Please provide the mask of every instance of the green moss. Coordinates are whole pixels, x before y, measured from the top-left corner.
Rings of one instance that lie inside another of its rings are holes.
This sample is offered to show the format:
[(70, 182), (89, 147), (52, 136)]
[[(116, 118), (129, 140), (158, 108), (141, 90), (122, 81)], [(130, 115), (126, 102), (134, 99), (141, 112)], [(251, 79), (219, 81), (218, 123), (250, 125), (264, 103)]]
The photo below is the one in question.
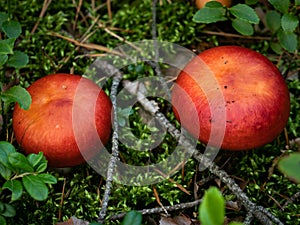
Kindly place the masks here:
[[(83, 74), (94, 59), (84, 56), (88, 53), (100, 53), (77, 47), (66, 40), (53, 36), (50, 32), (55, 32), (78, 41), (93, 23), (90, 17), (83, 18), (80, 14), (75, 31), (73, 27), (76, 14), (76, 8), (71, 1), (67, 0), (52, 2), (41, 20), (34, 34), (30, 34), (38, 19), (42, 6), (42, 1), (20, 1), (11, 1), (11, 15), (22, 24), (22, 35), (17, 42), (17, 48), (25, 52), (30, 58), (29, 64), (20, 70), (18, 78), (22, 86), (27, 87), (35, 80), (50, 73), (61, 72), (69, 73), (71, 69), (77, 74)], [(252, 201), (267, 208), (286, 224), (299, 224), (299, 199), (289, 204), (282, 213), (279, 207), (284, 205), (289, 198), (299, 191), (300, 185), (292, 182), (279, 172), (274, 164), (286, 149), (285, 137), (282, 133), (278, 139), (259, 149), (246, 152), (234, 153), (227, 163), (228, 153), (220, 152), (217, 162), (225, 170), (231, 175), (246, 183), (244, 191)], [(28, 196), (24, 195), (21, 200), (13, 203), (18, 213), (16, 217), (9, 220), (8, 224), (54, 224), (59, 220), (66, 220), (72, 216), (91, 221), (96, 221), (100, 209), (105, 186), (105, 179), (88, 166), (84, 165), (73, 169), (70, 174), (64, 175), (55, 173), (59, 183), (52, 186), (47, 200), (40, 202), (35, 202)], [(165, 1), (157, 7), (157, 39), (172, 42), (191, 49), (202, 50), (216, 45), (231, 44), (247, 46), (259, 51), (266, 55), (284, 71), (294, 71), (300, 66), (299, 55), (283, 54), (281, 58), (270, 51), (270, 42), (266, 40), (253, 40), (205, 34), (201, 31), (219, 31), (224, 29), (223, 24), (205, 25), (197, 24), (192, 21), (193, 14), (197, 11), (190, 1), (177, 0), (170, 4)], [(133, 187), (114, 183), (108, 209), (108, 216), (133, 209), (140, 209), (158, 207), (153, 191), (154, 186), (163, 205), (170, 205), (194, 200), (194, 183), (210, 175), (209, 171), (197, 172), (197, 161), (190, 159), (184, 169), (184, 175), (179, 171), (171, 178), (175, 181), (166, 180), (153, 186)], [(109, 27), (113, 32), (131, 42), (147, 39), (152, 39), (152, 21), (151, 0), (145, 1), (112, 1), (112, 20), (109, 22), (106, 6), (100, 7), (96, 12), (92, 7), (90, 1), (84, 1), (80, 12), (85, 16), (89, 14), (95, 17), (99, 15), (99, 21)], [(168, 134), (159, 146), (151, 151), (136, 151), (120, 143), (120, 155), (123, 161), (132, 165), (144, 165), (162, 161), (172, 153), (177, 142)], [(300, 129), (300, 87), (299, 76), (286, 80), (291, 94), (291, 114), (286, 130), (290, 140), (299, 137)], [(145, 125), (139, 113), (140, 106), (136, 104), (130, 117), (131, 131), (139, 138), (146, 140), (150, 137), (152, 129)], [(94, 32), (86, 42), (113, 48), (125, 43), (113, 37), (95, 25), (89, 32)], [(144, 62), (124, 69), (125, 79), (133, 80), (146, 76), (155, 76), (155, 71)], [(167, 102), (157, 99), (163, 112), (174, 125), (179, 126)], [(199, 186), (198, 194), (201, 198), (206, 188), (217, 183), (213, 179)], [(228, 217), (245, 216), (245, 212), (242, 208), (240, 212), (228, 212)], [(234, 194), (224, 188), (224, 194), (227, 199), (235, 200)], [(0, 1), (0, 11), (8, 11), (7, 1)], [(9, 124), (7, 139), (12, 140), (12, 128)], [(191, 195), (185, 193), (177, 187), (175, 183), (182, 185)], [(189, 216), (193, 218), (193, 209), (185, 211)], [(289, 152), (297, 151), (298, 146), (291, 146)], [(108, 93), (111, 84), (110, 80), (105, 87)], [(115, 220), (109, 224), (121, 224)], [(5, 72), (5, 68), (0, 68), (1, 74)], [(7, 69), (6, 74), (13, 73)]]

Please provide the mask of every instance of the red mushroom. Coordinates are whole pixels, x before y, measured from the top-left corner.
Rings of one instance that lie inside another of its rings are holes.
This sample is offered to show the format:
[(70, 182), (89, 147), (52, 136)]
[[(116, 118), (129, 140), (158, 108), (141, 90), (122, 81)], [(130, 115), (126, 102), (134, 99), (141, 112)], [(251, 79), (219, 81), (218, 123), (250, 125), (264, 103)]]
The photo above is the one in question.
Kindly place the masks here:
[(48, 165), (52, 167), (72, 167), (83, 163), (89, 158), (96, 154), (95, 146), (100, 142), (102, 146), (106, 144), (110, 137), (111, 129), (111, 115), (112, 105), (109, 98), (102, 89), (90, 80), (77, 75), (61, 74), (52, 74), (44, 77), (36, 81), (27, 89), (32, 98), (32, 103), (29, 110), (22, 109), (16, 103), (13, 114), (13, 128), (16, 139), (26, 154), (33, 153), (43, 152), (48, 161)]
[[(215, 125), (220, 131), (225, 125), (225, 130), (224, 137), (221, 143), (221, 148), (231, 150), (243, 150), (250, 149), (262, 146), (270, 142), (276, 138), (284, 128), (288, 120), (290, 109), (289, 91), (285, 82), (279, 71), (266, 57), (259, 53), (246, 48), (235, 46), (223, 46), (209, 49), (201, 53), (190, 62), (179, 75), (172, 92), (172, 103), (178, 107), (173, 107), (177, 119), (183, 122), (182, 126), (184, 127), (197, 138), (204, 143), (208, 144), (211, 133), (212, 125)], [(216, 82), (208, 82), (207, 77), (212, 75)], [(194, 106), (190, 102), (194, 103), (197, 113), (189, 113)], [(211, 104), (218, 102), (219, 105), (212, 109)], [(222, 101), (217, 94), (221, 92), (224, 101)], [(186, 93), (192, 101), (187, 101)], [(194, 126), (199, 123), (200, 128)], [(214, 110), (214, 116), (212, 116), (212, 110)], [(212, 141), (211, 145), (216, 144)], [(181, 111), (180, 115), (177, 110)]]

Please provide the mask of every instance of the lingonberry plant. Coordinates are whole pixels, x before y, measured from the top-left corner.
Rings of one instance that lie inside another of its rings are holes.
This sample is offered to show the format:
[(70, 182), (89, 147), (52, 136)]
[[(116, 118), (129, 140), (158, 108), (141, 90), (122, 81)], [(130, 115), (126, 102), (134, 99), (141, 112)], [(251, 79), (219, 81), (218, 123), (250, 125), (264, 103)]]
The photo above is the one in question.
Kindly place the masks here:
[(193, 18), (194, 21), (200, 23), (207, 23), (205, 24), (214, 23), (220, 21), (230, 20), (233, 27), (238, 32), (243, 35), (253, 35), (254, 31), (253, 24), (259, 24), (259, 18), (255, 11), (251, 7), (246, 4), (238, 4), (228, 8), (220, 3), (221, 2), (212, 1), (207, 3), (204, 7), (197, 11)]
[[(50, 174), (45, 172), (47, 168), (47, 161), (42, 153), (25, 155), (17, 151), (13, 145), (7, 141), (0, 141), (0, 180), (2, 185), (0, 188), (0, 224), (6, 225), (6, 217), (15, 217), (16, 211), (12, 203), (20, 199), (24, 192), (28, 194), (35, 200), (40, 201), (47, 199), (48, 194), (48, 184), (56, 184), (56, 178)], [(3, 133), (9, 120), (8, 111), (12, 104), (16, 102), (24, 109), (29, 109), (31, 102), (31, 97), (24, 87), (16, 85), (14, 79), (20, 68), (25, 66), (28, 62), (28, 55), (18, 50), (14, 50), (17, 38), (21, 35), (21, 27), (19, 22), (12, 20), (8, 14), (0, 12), (0, 85), (0, 108)], [(7, 77), (7, 70), (11, 73)]]
[(255, 33), (254, 25), (259, 26), (259, 23), (265, 27), (265, 29), (271, 37), (270, 46), (272, 50), (279, 54), (283, 48), (284, 49), (291, 53), (296, 51), (298, 44), (299, 26), (299, 9), (300, 1), (296, 0), (292, 5), (290, 0), (268, 0), (268, 5), (259, 14), (254, 10), (260, 0), (247, 0), (245, 4), (237, 4), (227, 7), (218, 2), (214, 1), (209, 2), (202, 8), (196, 12), (193, 18), (194, 22), (208, 24), (227, 20), (231, 22), (232, 27), (239, 33), (243, 35), (250, 36)]

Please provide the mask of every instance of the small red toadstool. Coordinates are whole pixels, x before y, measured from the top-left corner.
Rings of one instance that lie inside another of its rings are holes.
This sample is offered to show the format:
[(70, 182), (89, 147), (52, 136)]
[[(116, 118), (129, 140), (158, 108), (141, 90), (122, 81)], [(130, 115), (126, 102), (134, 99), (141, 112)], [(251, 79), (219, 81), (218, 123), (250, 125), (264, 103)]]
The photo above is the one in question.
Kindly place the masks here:
[[(48, 165), (52, 167), (72, 167), (83, 163), (95, 154), (94, 145), (101, 142), (102, 146), (106, 144), (110, 137), (111, 129), (111, 115), (112, 105), (109, 98), (102, 89), (90, 80), (77, 75), (63, 74), (52, 74), (44, 77), (36, 81), (27, 89), (32, 98), (32, 103), (29, 110), (22, 109), (16, 103), (13, 114), (13, 128), (16, 139), (26, 154), (33, 153), (43, 152), (48, 161)], [(76, 135), (73, 129), (80, 129), (80, 131), (76, 131)], [(76, 119), (73, 118), (76, 114)]]
[[(224, 137), (221, 144), (221, 149), (234, 150), (246, 150), (262, 146), (270, 142), (276, 138), (284, 128), (288, 120), (290, 109), (289, 91), (285, 82), (279, 71), (266, 57), (259, 53), (246, 48), (235, 46), (222, 46), (209, 49), (201, 53), (188, 63), (182, 72), (179, 74), (172, 92), (172, 104), (180, 108), (181, 113), (174, 107), (175, 116), (191, 134), (204, 143), (208, 143), (211, 133), (211, 129), (213, 124), (221, 130), (223, 125), (225, 128)], [(217, 84), (208, 81), (207, 76), (213, 76)], [(190, 113), (192, 107), (196, 108), (197, 113)], [(223, 101), (218, 97), (217, 92), (222, 93)], [(210, 107), (217, 102), (219, 104), (214, 108)], [(212, 118), (212, 109), (216, 113)], [(190, 103), (185, 95), (189, 97), (191, 100)], [(199, 124), (200, 128), (194, 125)], [(211, 145), (215, 145), (212, 141)]]

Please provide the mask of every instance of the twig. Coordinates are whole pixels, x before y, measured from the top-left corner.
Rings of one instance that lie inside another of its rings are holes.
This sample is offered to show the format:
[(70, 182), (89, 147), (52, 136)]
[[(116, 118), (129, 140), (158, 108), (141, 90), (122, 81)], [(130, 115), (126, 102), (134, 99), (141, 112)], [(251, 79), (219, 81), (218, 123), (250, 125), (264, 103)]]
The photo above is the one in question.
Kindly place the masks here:
[[(84, 22), (87, 27), (89, 26), (89, 22), (87, 20), (87, 16), (85, 16), (81, 10), (78, 10), (78, 8), (76, 0), (72, 0), (72, 2), (75, 7), (78, 11), (78, 17), (80, 15), (82, 18), (83, 19), (79, 22)], [(83, 3), (78, 3), (81, 4)], [(77, 20), (76, 23), (77, 25)], [(79, 0), (81, 1), (83, 0)]]
[[(157, 40), (157, 35), (156, 18), (156, 14), (157, 8), (156, 10), (157, 4), (157, 0), (153, 0), (152, 5), (152, 39), (154, 40), (153, 45), (155, 54), (154, 58), (155, 62), (153, 66), (154, 66), (155, 70), (156, 73), (158, 77), (162, 80), (163, 79), (162, 74), (160, 70), (159, 63), (159, 51), (156, 40)], [(162, 84), (165, 85), (165, 82)], [(166, 90), (168, 90), (167, 88)]]
[(120, 52), (112, 50), (104, 46), (99, 45), (95, 44), (89, 43), (88, 44), (82, 43), (74, 39), (67, 37), (55, 32), (50, 32), (50, 35), (60, 38), (64, 39), (78, 46), (83, 47), (89, 49), (95, 50), (102, 51), (113, 54), (121, 56), (124, 56)]
[(180, 190), (189, 195), (190, 195), (192, 194), (181, 185), (171, 178), (166, 174), (165, 174), (157, 169), (155, 169), (155, 171), (166, 179), (170, 180), (168, 181), (176, 185)]
[(60, 202), (60, 205), (58, 213), (58, 220), (61, 220), (62, 214), (62, 209), (61, 211), (64, 199), (65, 191), (66, 182), (66, 178), (64, 178), (64, 181), (62, 189), (62, 194)]
[[(273, 224), (272, 221), (276, 224), (283, 225), (283, 224), (278, 218), (274, 216), (263, 207), (259, 206), (252, 202), (250, 200), (248, 197), (229, 175), (224, 171), (220, 169), (217, 165), (194, 148), (190, 143), (190, 141), (181, 134), (179, 130), (176, 129), (174, 125), (170, 123), (168, 119), (154, 106), (152, 102), (147, 99), (142, 93), (133, 87), (138, 84), (133, 85), (133, 83), (127, 80), (123, 80), (123, 85), (130, 94), (136, 95), (138, 100), (142, 107), (158, 120), (161, 124), (179, 143), (181, 145), (197, 160), (206, 168), (213, 174), (220, 178), (221, 181), (226, 184), (231, 191), (236, 195), (238, 199), (248, 212), (253, 214), (258, 220), (264, 224)], [(104, 61), (102, 66), (101, 64), (101, 68), (106, 71), (114, 71), (108, 74), (115, 74), (113, 66), (105, 62)]]
[(111, 5), (111, 0), (108, 0), (106, 1), (107, 5), (108, 17), (110, 21), (112, 20), (112, 16)]
[[(152, 3), (152, 37), (155, 41), (157, 39), (157, 35), (156, 22), (156, 10), (157, 0), (153, 0)], [(158, 48), (155, 48), (155, 52), (159, 51), (158, 50)]]
[[(91, 36), (97, 31), (95, 30), (91, 32), (90, 32), (93, 27), (94, 27), (96, 23), (94, 21), (92, 24), (82, 36), (79, 40), (80, 40), (80, 43), (86, 42), (90, 37)], [(61, 69), (63, 65), (69, 61), (72, 55), (72, 54), (67, 55), (69, 56), (64, 57), (62, 61), (63, 63), (62, 62), (59, 66), (58, 64), (57, 70), (60, 70)], [(75, 51), (78, 51), (80, 47), (81, 46), (76, 46)], [(96, 19), (98, 20), (100, 16), (98, 14), (98, 17)]]
[(113, 108), (113, 128), (114, 130), (112, 140), (112, 153), (108, 166), (106, 182), (105, 190), (104, 195), (102, 201), (102, 205), (101, 209), (99, 213), (98, 222), (103, 223), (105, 219), (111, 190), (113, 178), (116, 162), (118, 159), (119, 154), (118, 145), (118, 128), (117, 107), (117, 90), (122, 78), (122, 74), (119, 71), (115, 70), (112, 84), (110, 97), (112, 102)]
[[(98, 25), (100, 29), (101, 27), (105, 32), (109, 34), (120, 41), (125, 43), (135, 49), (141, 52), (142, 52), (142, 49), (139, 48), (130, 42), (128, 41), (124, 38), (118, 35), (105, 26), (104, 24), (98, 21)], [(91, 15), (88, 16), (93, 20), (96, 20), (94, 19), (96, 18)]]
[[(107, 7), (107, 2), (105, 2), (107, 1), (103, 2), (97, 6), (96, 7), (94, 2), (94, 5), (92, 5), (93, 12), (96, 13), (97, 13), (98, 10), (102, 8)], [(111, 3), (116, 0), (110, 0)], [(96, 0), (93, 0), (92, 3), (95, 1)]]
[(252, 36), (246, 36), (235, 34), (227, 33), (223, 32), (207, 31), (202, 31), (202, 33), (212, 35), (222, 36), (226, 37), (239, 38), (247, 39), (264, 40), (271, 40), (271, 38), (269, 37)]
[[(279, 219), (264, 208), (265, 207), (260, 206), (256, 206), (256, 209), (254, 214), (257, 218), (257, 214), (258, 215), (262, 214), (267, 216), (272, 221), (276, 224), (284, 225)], [(265, 223), (263, 224), (274, 224), (272, 223), (268, 220), (261, 220), (260, 221)], [(270, 223), (267, 223), (268, 222)]]
[[(151, 214), (155, 214), (164, 212), (166, 210), (170, 212), (171, 211), (183, 210), (184, 209), (191, 208), (200, 204), (202, 200), (200, 199), (192, 202), (184, 203), (177, 204), (172, 206), (165, 206), (164, 208), (160, 208), (162, 207), (147, 209), (139, 210), (137, 211), (141, 213), (144, 215)], [(126, 212), (109, 217), (110, 220), (115, 220), (123, 218), (126, 214)]]
[(76, 27), (78, 19), (78, 18), (82, 4), (83, 1), (81, 0), (79, 0), (79, 3), (76, 8), (76, 12), (73, 26), (73, 32), (75, 32)]
[(41, 20), (44, 16), (44, 15), (52, 0), (44, 0), (43, 6), (38, 19), (30, 33), (30, 35), (33, 35), (35, 32)]
[(252, 213), (248, 212), (245, 219), (243, 223), (245, 225), (250, 225), (252, 223), (253, 219), (254, 218)]
[[(81, 37), (80, 39), (79, 39), (81, 43), (85, 42), (98, 30), (91, 31), (92, 29), (95, 25), (95, 23), (92, 23), (92, 24), (87, 30)], [(98, 20), (100, 16), (98, 14), (97, 20)]]
[(141, 93), (132, 93), (132, 89), (125, 87), (132, 87), (131, 81), (124, 80), (123, 85), (130, 93), (136, 95), (140, 95), (138, 98), (140, 103), (143, 107), (146, 110), (154, 116), (169, 132), (176, 140), (179, 140), (179, 144), (185, 147), (187, 151), (193, 154), (193, 157), (203, 164), (207, 168), (208, 168), (210, 172), (218, 176), (222, 182), (224, 182), (228, 187), (237, 197), (247, 210), (249, 212), (253, 213), (254, 216), (264, 224), (272, 224), (271, 219), (277, 224), (284, 224), (280, 220), (275, 217), (262, 207), (257, 206), (252, 202), (251, 202), (247, 196), (229, 175), (224, 171), (219, 169), (219, 167), (209, 159), (196, 150), (194, 148), (190, 143), (189, 140), (182, 136), (180, 132), (173, 126), (163, 114), (159, 112), (145, 96)]
[(291, 197), (290, 196), (290, 200), (289, 198), (283, 206), (282, 205), (281, 211), (284, 211), (287, 206), (292, 203), (298, 198), (300, 197), (300, 191), (296, 193)]
[(194, 152), (193, 156), (199, 161), (207, 168), (208, 168), (210, 172), (218, 176), (222, 182), (224, 182), (227, 186), (237, 197), (242, 204), (247, 210), (249, 212), (253, 214), (258, 220), (264, 224), (273, 224), (272, 221), (276, 223), (276, 224), (280, 224), (283, 225), (283, 224), (279, 219), (275, 217), (264, 208), (260, 206), (256, 206), (256, 204), (250, 201), (248, 197), (235, 182), (226, 172), (222, 170), (216, 165), (211, 161), (198, 152)]
[[(154, 56), (154, 63), (150, 63), (154, 68), (157, 76), (158, 76), (160, 83), (161, 83), (164, 90), (169, 90), (166, 84), (165, 80), (162, 75), (159, 64), (159, 49), (157, 45), (157, 36), (156, 17), (156, 12), (157, 0), (153, 0), (152, 3), (152, 32), (153, 46), (155, 55)], [(167, 94), (168, 98), (171, 99), (171, 96), (170, 91), (168, 91)]]
[(95, 0), (92, 0), (91, 2), (91, 6), (93, 11), (95, 10)]
[(155, 198), (157, 202), (161, 207), (166, 215), (169, 215), (168, 211), (166, 210), (164, 206), (161, 202), (159, 196), (159, 195), (154, 185), (152, 188)]

